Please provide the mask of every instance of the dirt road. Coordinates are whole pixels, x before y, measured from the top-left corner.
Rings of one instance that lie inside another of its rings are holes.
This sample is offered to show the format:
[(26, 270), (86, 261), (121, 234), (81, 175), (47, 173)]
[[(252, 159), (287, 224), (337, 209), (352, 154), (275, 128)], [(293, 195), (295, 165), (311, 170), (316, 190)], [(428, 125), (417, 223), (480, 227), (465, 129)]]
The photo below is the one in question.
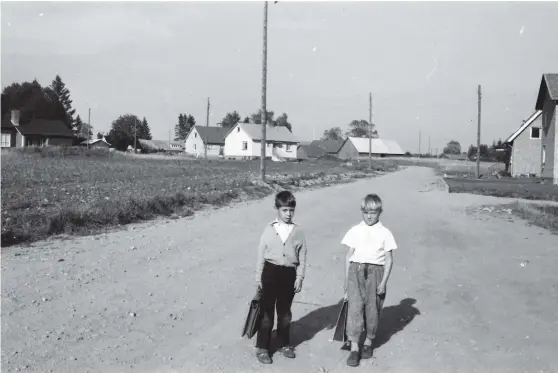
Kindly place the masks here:
[[(377, 178), (298, 194), (297, 222), (306, 229), (309, 247), (307, 276), (302, 292), (295, 298), (293, 336), (299, 357), (291, 361), (276, 355), (273, 365), (261, 367), (254, 358), (253, 340), (240, 339), (240, 329), (254, 285), (255, 250), (262, 227), (273, 218), (272, 198), (199, 213), (192, 219), (136, 225), (119, 232), (68, 240), (55, 240), (36, 244), (29, 248), (13, 247), (2, 253), (2, 371), (57, 372), (331, 372), (365, 371), (400, 372), (558, 372), (558, 237), (522, 222), (470, 211), (471, 207), (504, 201), (495, 198), (445, 193), (430, 168), (410, 168)], [(399, 245), (387, 296), (374, 360), (363, 362), (359, 369), (345, 366), (347, 354), (337, 342), (330, 342), (333, 331), (326, 329), (334, 323), (342, 291), (344, 254), (339, 243), (346, 230), (359, 221), (359, 201), (368, 192), (379, 192), (385, 203), (384, 224), (393, 231)]]

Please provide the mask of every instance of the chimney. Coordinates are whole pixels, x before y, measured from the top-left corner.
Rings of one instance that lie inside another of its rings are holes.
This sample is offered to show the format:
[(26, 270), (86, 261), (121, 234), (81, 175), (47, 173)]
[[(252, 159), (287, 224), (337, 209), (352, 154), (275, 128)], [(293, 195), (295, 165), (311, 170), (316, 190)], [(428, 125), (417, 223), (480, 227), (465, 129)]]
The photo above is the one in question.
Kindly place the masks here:
[(20, 111), (16, 109), (13, 109), (11, 112), (11, 121), (14, 126), (19, 126), (20, 115)]

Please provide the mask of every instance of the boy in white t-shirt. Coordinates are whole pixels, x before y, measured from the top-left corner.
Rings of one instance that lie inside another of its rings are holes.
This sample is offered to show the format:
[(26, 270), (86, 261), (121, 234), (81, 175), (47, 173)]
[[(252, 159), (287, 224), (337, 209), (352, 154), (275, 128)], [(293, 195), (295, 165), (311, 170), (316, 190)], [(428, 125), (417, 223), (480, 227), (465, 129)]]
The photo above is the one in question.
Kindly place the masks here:
[[(369, 194), (363, 200), (361, 206), (363, 221), (349, 230), (341, 241), (348, 249), (346, 261), (345, 296), (348, 301), (347, 329), (347, 336), (351, 344), (351, 351), (347, 361), (348, 366), (358, 366), (361, 359), (368, 359), (372, 357), (372, 343), (375, 337), (380, 314), (386, 294), (386, 286), (393, 264), (393, 258), (392, 251), (398, 247), (390, 230), (383, 225), (379, 220), (382, 210), (382, 202), (379, 196), (375, 194)], [(359, 339), (364, 328), (366, 328), (366, 339), (361, 350), (359, 344)]]

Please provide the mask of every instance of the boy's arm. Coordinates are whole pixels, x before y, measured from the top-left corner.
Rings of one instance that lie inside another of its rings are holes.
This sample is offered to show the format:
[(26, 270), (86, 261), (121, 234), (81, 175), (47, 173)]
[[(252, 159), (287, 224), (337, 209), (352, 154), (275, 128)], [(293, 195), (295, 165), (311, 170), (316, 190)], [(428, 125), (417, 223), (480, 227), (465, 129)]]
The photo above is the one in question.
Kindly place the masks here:
[(350, 259), (351, 257), (354, 253), (355, 249), (350, 247), (346, 245), (343, 245), (344, 249), (348, 251), (347, 252), (345, 263), (345, 267), (344, 286), (344, 290), (346, 293), (347, 289), (348, 279), (348, 275), (350, 264)]
[(296, 270), (296, 279), (302, 282), (304, 280), (305, 274), (306, 265), (307, 249), (307, 245), (305, 236), (303, 234), (302, 241), (302, 246), (299, 252), (299, 263)]
[(261, 284), (261, 278), (265, 261), (264, 256), (266, 245), (265, 239), (267, 228), (266, 228), (262, 234), (258, 247), (257, 252), (256, 274), (256, 282), (257, 284)]
[(389, 251), (385, 253), (385, 263), (383, 277), (379, 286), (385, 288), (391, 272), (393, 264), (393, 251)]

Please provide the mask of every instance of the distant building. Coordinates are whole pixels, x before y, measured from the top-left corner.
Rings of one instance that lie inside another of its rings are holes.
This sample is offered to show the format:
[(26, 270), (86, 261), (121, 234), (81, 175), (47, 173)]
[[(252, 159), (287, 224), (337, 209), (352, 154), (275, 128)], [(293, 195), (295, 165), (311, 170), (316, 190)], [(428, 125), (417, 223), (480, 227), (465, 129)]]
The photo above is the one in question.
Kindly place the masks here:
[(207, 145), (207, 153), (208, 157), (216, 157), (224, 155), (225, 137), (231, 129), (230, 128), (203, 126), (193, 126), (187, 136), (185, 142), (185, 152), (192, 155), (199, 156), (205, 156), (205, 148)]
[(150, 153), (154, 152), (177, 153), (184, 152), (184, 148), (183, 143), (178, 141), (158, 140), (137, 139), (138, 144), (138, 148), (140, 148), (145, 152)]
[(302, 160), (307, 159), (316, 159), (324, 156), (327, 154), (326, 150), (322, 147), (318, 145), (313, 142), (309, 143), (299, 143), (297, 150), (297, 158)]
[(545, 183), (550, 183), (558, 185), (558, 139), (557, 126), (558, 86), (558, 73), (543, 74), (540, 85), (537, 99), (535, 107), (536, 110), (541, 110), (542, 137), (541, 170), (541, 177)]
[(317, 147), (315, 146), (322, 148), (326, 153), (328, 155), (337, 157), (339, 152), (340, 151), (342, 146), (344, 145), (345, 141), (344, 139), (336, 140), (330, 139), (326, 139), (328, 140), (314, 140), (309, 144), (315, 147)]
[[(338, 153), (338, 157), (341, 159), (356, 159), (368, 157), (370, 152), (370, 142), (369, 138), (348, 137), (343, 144)], [(405, 153), (396, 141), (386, 139), (374, 138), (372, 141), (372, 148), (371, 152), (373, 157), (399, 156), (403, 156)]]
[[(227, 159), (255, 159), (261, 157), (261, 132), (262, 128), (260, 124), (248, 123), (237, 123), (227, 135), (225, 139), (224, 154)], [(266, 129), (266, 148), (265, 153), (267, 158), (277, 161), (292, 159), (297, 159), (297, 150), (299, 141), (285, 126), (268, 126)]]
[(87, 140), (80, 143), (80, 146), (84, 146), (85, 147), (89, 145), (89, 147), (94, 148), (110, 148), (111, 144), (107, 142), (105, 138), (101, 138), (103, 139), (96, 139), (87, 141)]
[(7, 116), (2, 118), (1, 127), (1, 135), (0, 144), (2, 148), (12, 147), (47, 146), (72, 146), (76, 138), (72, 131), (64, 122), (59, 120), (33, 119), (24, 123), (20, 123), (20, 111), (15, 109), (11, 111), (11, 117)]
[(542, 111), (537, 110), (527, 118), (520, 127), (513, 132), (503, 143), (511, 147), (510, 170), (511, 176), (515, 177), (522, 176), (532, 176), (541, 177), (542, 141)]

